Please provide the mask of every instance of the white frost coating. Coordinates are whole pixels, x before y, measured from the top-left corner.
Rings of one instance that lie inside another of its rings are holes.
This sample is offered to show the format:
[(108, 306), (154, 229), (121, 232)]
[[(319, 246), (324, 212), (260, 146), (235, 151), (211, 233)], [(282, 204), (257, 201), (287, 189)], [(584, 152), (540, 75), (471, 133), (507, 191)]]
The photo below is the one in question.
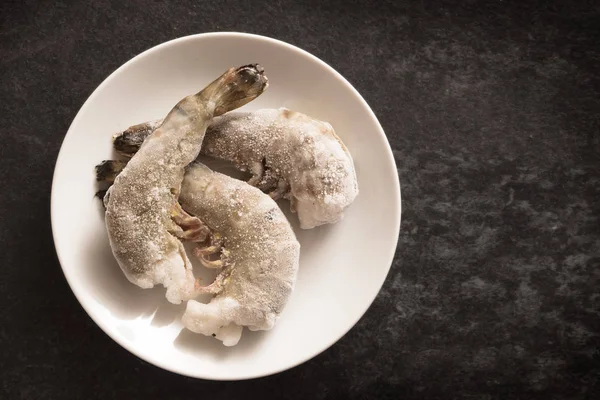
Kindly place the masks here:
[(186, 265), (180, 253), (171, 253), (167, 258), (156, 263), (153, 267), (149, 268), (147, 274), (139, 275), (125, 274), (131, 282), (144, 289), (152, 288), (156, 284), (162, 284), (166, 289), (166, 297), (170, 303), (178, 304), (185, 300), (195, 297), (197, 294), (194, 288), (195, 279), (192, 272), (191, 265)]
[(194, 332), (209, 336), (213, 336), (222, 341), (224, 346), (233, 346), (237, 344), (241, 338), (243, 327), (230, 321), (229, 316), (235, 309), (241, 307), (236, 301), (230, 298), (218, 298), (207, 304), (203, 304), (193, 300), (188, 301), (185, 313), (182, 318), (182, 322), (186, 328)]
[(153, 269), (149, 272), (154, 282), (161, 284), (167, 288), (166, 293), (167, 300), (172, 303), (177, 304), (184, 300), (195, 297), (197, 294), (194, 289), (195, 279), (193, 275), (191, 262), (188, 266), (185, 263), (190, 261), (186, 258), (184, 259), (181, 253), (185, 251), (182, 245), (180, 254), (171, 254), (170, 257), (157, 263)]
[(226, 345), (235, 345), (239, 339), (243, 325), (252, 330), (269, 330), (273, 327), (292, 293), (298, 269), (300, 246), (289, 223), (275, 202), (260, 190), (243, 182), (213, 171), (201, 164), (193, 164), (186, 172), (180, 196), (181, 205), (187, 212), (200, 218), (210, 228), (223, 236), (229, 266), (222, 271), (224, 277), (222, 290), (207, 305), (190, 300), (183, 318), (184, 326), (195, 332), (207, 335), (214, 335)]
[(229, 160), (237, 164), (240, 169), (247, 169), (258, 175), (255, 171), (263, 162), (267, 170), (256, 185), (263, 190), (272, 190), (281, 185), (289, 186), (289, 192), (284, 195), (292, 201), (292, 210), (298, 212), (301, 228), (308, 229), (324, 224), (335, 223), (341, 219), (344, 211), (354, 200), (358, 194), (358, 186), (352, 157), (330, 124), (316, 120), (304, 114), (283, 108), (279, 109), (264, 109), (249, 113), (234, 112), (215, 119), (208, 129), (203, 154)]

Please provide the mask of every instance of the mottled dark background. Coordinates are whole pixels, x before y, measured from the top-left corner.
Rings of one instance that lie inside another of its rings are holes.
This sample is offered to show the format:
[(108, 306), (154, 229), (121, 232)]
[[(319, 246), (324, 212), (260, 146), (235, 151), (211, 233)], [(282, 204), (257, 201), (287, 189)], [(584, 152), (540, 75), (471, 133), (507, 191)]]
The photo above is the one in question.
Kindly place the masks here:
[[(3, 2), (0, 6), (0, 188), (0, 268), (0, 338), (1, 398), (53, 399), (64, 398), (241, 398), (250, 394), (266, 398), (297, 399), (535, 398), (580, 399), (600, 393), (600, 232), (598, 227), (600, 183), (600, 7), (592, 1), (433, 1), (234, 2), (230, 1), (94, 1), (80, 2), (43, 1)], [(245, 382), (223, 383), (182, 378), (141, 361), (110, 340), (87, 316), (68, 288), (54, 253), (49, 220), (49, 194), (54, 163), (66, 130), (84, 101), (109, 73), (138, 53), (164, 41), (189, 34), (226, 30), (246, 31), (275, 37), (302, 47), (329, 63), (355, 85), (379, 117), (393, 148), (402, 187), (403, 221), (397, 254), (384, 288), (360, 323), (336, 345), (306, 364), (272, 377)]]

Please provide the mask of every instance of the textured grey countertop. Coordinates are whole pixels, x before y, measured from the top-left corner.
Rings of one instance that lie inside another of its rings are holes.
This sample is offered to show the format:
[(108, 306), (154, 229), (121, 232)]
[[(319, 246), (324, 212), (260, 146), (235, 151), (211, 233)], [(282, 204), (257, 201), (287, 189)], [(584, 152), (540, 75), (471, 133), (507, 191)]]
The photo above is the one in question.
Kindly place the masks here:
[[(354, 399), (429, 398), (584, 398), (600, 391), (600, 267), (600, 233), (599, 229), (600, 159), (599, 10), (597, 3), (480, 1), (380, 2), (295, 2), (117, 1), (100, 0), (85, 2), (3, 2), (0, 6), (0, 114), (0, 180), (1, 306), (0, 310), (1, 370), (0, 398), (240, 398), (245, 395), (293, 399), (350, 398)], [(190, 34), (225, 30), (244, 31), (271, 36), (300, 46), (329, 63), (355, 85), (377, 114), (392, 145), (401, 181), (403, 204), (402, 228), (396, 257), (384, 288), (360, 323), (332, 348), (297, 368), (264, 379), (230, 383), (198, 381), (166, 372), (137, 359), (108, 338), (81, 309), (65, 281), (55, 255), (49, 223), (49, 197), (53, 168), (64, 134), (83, 102), (108, 74), (136, 54), (163, 41)]]

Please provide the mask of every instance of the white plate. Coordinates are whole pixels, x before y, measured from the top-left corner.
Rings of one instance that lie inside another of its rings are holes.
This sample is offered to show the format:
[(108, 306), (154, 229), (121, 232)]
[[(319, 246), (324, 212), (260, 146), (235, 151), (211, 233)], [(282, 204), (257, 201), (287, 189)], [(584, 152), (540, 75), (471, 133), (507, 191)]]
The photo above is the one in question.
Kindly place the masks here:
[[(395, 252), (400, 226), (400, 192), (397, 172), (390, 148), (380, 124), (363, 98), (343, 77), (322, 61), (304, 51), (283, 42), (260, 36), (237, 33), (211, 33), (185, 37), (159, 45), (130, 60), (107, 78), (88, 99), (75, 118), (64, 140), (55, 168), (51, 200), (51, 219), (56, 250), (66, 278), (75, 295), (89, 315), (111, 338), (138, 357), (165, 369), (192, 377), (220, 380), (248, 379), (276, 373), (305, 362), (331, 346), (352, 328), (369, 307), (385, 280)], [(111, 157), (111, 135), (133, 124), (162, 117), (184, 96), (198, 91), (228, 68), (256, 62), (263, 66), (270, 81), (270, 89), (243, 109), (288, 107), (331, 123), (352, 154), (357, 170), (360, 194), (340, 223), (306, 231), (298, 230), (295, 215), (290, 216), (301, 245), (301, 263), (296, 288), (275, 329), (267, 332), (244, 332), (240, 344), (228, 349), (215, 339), (194, 334), (182, 328), (180, 320), (185, 305), (176, 306), (166, 302), (162, 286), (145, 291), (129, 283), (113, 258), (107, 239), (100, 202), (95, 197), (94, 165)]]

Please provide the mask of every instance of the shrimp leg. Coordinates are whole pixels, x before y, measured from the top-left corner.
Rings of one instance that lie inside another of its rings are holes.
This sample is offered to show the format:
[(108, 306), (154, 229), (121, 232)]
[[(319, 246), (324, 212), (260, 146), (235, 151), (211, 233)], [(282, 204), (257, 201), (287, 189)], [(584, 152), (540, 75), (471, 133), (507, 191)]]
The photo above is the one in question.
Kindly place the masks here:
[[(227, 260), (229, 256), (229, 251), (224, 248), (223, 243), (224, 239), (218, 232), (210, 235), (208, 246), (198, 246), (193, 250), (193, 254), (199, 259), (203, 266), (213, 269), (219, 269), (228, 265)], [(213, 260), (210, 258), (219, 253), (221, 253), (217, 259)]]
[(210, 259), (210, 255), (201, 254), (201, 253), (194, 251), (194, 256), (198, 257), (203, 266), (207, 268), (214, 269), (220, 269), (229, 266), (228, 259), (228, 251), (225, 249), (221, 249), (221, 254), (218, 259), (212, 260)]
[(189, 214), (182, 209), (180, 203), (175, 200), (171, 213), (171, 219), (176, 225), (180, 229), (176, 229), (171, 232), (172, 234), (181, 240), (185, 240), (195, 242), (204, 242), (210, 234), (210, 229), (199, 219)]
[(211, 234), (209, 245), (203, 247), (199, 246), (194, 249), (194, 254), (198, 257), (203, 256), (207, 256), (215, 254), (222, 250), (223, 241), (223, 237), (217, 233)]
[(223, 289), (224, 284), (223, 282), (225, 277), (219, 274), (212, 283), (206, 286), (202, 286), (198, 280), (196, 281), (195, 286), (195, 291), (200, 294), (219, 294)]
[(233, 267), (233, 264), (222, 270), (216, 277), (214, 281), (210, 284), (206, 286), (201, 286), (199, 278), (195, 284), (195, 290), (202, 294), (206, 293), (211, 294), (219, 294), (224, 288), (227, 283), (229, 276)]
[(199, 259), (202, 265), (207, 268), (214, 269), (220, 269), (227, 265), (225, 261), (221, 259), (213, 260), (203, 255), (198, 256), (196, 253), (194, 253)]

